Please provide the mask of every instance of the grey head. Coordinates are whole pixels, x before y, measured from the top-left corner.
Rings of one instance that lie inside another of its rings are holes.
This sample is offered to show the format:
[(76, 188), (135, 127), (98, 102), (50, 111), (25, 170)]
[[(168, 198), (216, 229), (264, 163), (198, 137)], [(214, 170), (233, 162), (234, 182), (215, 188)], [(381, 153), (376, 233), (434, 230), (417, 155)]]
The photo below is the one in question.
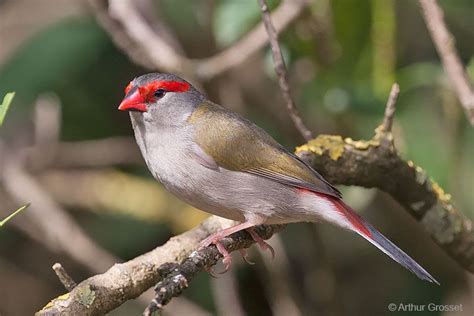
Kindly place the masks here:
[(163, 73), (149, 73), (133, 79), (125, 90), (126, 95), (119, 107), (120, 110), (127, 110), (132, 111), (131, 115), (133, 119), (146, 122), (153, 125), (157, 128), (173, 126), (179, 126), (185, 123), (187, 119), (193, 112), (206, 98), (187, 81), (173, 74)]

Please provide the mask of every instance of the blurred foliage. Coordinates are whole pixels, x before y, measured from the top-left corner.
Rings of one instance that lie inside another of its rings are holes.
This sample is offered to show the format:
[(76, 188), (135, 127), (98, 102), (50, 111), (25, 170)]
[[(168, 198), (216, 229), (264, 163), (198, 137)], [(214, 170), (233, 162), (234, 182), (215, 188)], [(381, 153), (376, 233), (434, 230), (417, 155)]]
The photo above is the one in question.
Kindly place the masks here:
[(213, 26), (213, 30), (217, 44), (221, 47), (228, 46), (237, 40), (251, 28), (260, 18), (260, 13), (258, 5), (256, 1), (225, 0), (227, 1), (221, 1), (217, 4), (214, 15)]
[[(397, 145), (403, 156), (421, 166), (450, 193), (467, 216), (474, 217), (474, 129), (470, 127), (442, 68), (415, 1), (396, 0), (316, 1), (280, 36), (295, 98), (305, 121), (317, 133), (335, 133), (355, 139), (372, 137), (374, 128), (380, 123), (392, 81), (398, 82), (401, 88), (394, 128)], [(60, 98), (62, 105), (61, 139), (70, 141), (132, 134), (128, 116), (116, 110), (128, 81), (146, 71), (131, 63), (115, 46), (91, 16), (65, 17), (65, 19), (44, 27), (18, 47), (8, 60), (0, 61), (0, 96), (9, 91), (17, 91), (17, 98), (2, 131), (6, 138), (17, 139), (18, 127), (31, 120), (34, 102), (40, 93), (52, 91)], [(151, 185), (151, 177), (145, 167), (127, 167), (112, 175), (123, 180), (112, 180), (118, 189), (103, 185), (91, 185), (90, 196), (104, 198), (69, 205), (75, 217), (89, 234), (103, 246), (126, 260), (166, 241), (169, 237), (194, 225), (201, 217), (185, 206), (174, 201)], [(343, 232), (324, 227), (322, 232), (341, 292), (340, 302), (355, 315), (372, 315), (384, 308), (390, 301), (439, 302), (448, 295), (449, 287), (431, 288), (408, 275), (362, 241), (347, 242)], [(258, 5), (254, 0), (191, 1), (187, 0), (163, 0), (156, 3), (156, 12), (170, 27), (189, 57), (208, 57), (238, 40), (260, 20)], [(288, 119), (271, 65), (269, 49), (242, 65), (204, 85), (213, 100), (243, 113), (288, 146), (296, 146), (301, 142)], [(378, 199), (365, 209), (409, 253), (417, 253), (439, 271), (457, 271), (456, 277), (443, 276), (458, 287), (461, 273), (437, 248), (413, 244), (418, 227), (399, 212), (393, 211), (388, 199)], [(455, 37), (460, 56), (474, 79), (474, 18), (474, 4), (471, 0), (453, 1), (443, 0), (447, 24)], [(311, 301), (304, 293), (306, 284), (319, 273), (300, 274), (311, 260), (307, 247), (311, 242), (304, 243), (300, 226), (294, 225), (282, 234), (288, 244), (287, 251), (297, 284), (304, 284), (296, 294)], [(257, 267), (238, 269), (239, 284), (248, 315), (267, 314), (270, 309), (265, 299)], [(210, 310), (214, 310), (208, 276), (202, 274), (192, 284), (186, 295)], [(157, 204), (170, 215), (160, 212), (150, 215)], [(433, 262), (427, 252), (440, 256), (440, 263)], [(382, 280), (388, 289), (373, 284), (373, 280)], [(46, 267), (53, 258), (47, 257), (41, 265)], [(276, 7), (281, 1), (270, 1), (271, 7)], [(45, 271), (43, 277), (56, 286)], [(327, 6), (329, 14), (317, 13)], [(16, 234), (11, 230), (5, 229), (2, 234)], [(76, 185), (72, 180), (69, 186), (73, 191)], [(122, 173), (132, 174), (125, 181)], [(9, 246), (18, 247), (14, 241)]]
[[(259, 6), (257, 1), (224, 0), (217, 2), (213, 16), (213, 21), (212, 30), (216, 41), (219, 47), (224, 47), (229, 46), (238, 40), (252, 28), (256, 23), (260, 21), (261, 14)], [(270, 9), (276, 8), (277, 1), (267, 1)]]

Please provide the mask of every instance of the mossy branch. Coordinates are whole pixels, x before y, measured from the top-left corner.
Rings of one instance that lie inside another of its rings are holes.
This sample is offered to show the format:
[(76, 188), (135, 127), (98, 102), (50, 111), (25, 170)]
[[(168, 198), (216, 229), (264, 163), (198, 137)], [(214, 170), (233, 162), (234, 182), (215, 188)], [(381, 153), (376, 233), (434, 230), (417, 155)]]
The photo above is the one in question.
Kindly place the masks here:
[(321, 135), (296, 149), (297, 154), (307, 161), (311, 161), (313, 167), (317, 170), (329, 181), (334, 184), (355, 185), (371, 188), (378, 188), (388, 193), (404, 207), (423, 227), (431, 236), (435, 242), (463, 267), (474, 274), (474, 234), (471, 220), (467, 219), (456, 207), (451, 198), (435, 181), (431, 179), (423, 169), (412, 162), (402, 159), (394, 146), (393, 137), (390, 131), (384, 131), (382, 124), (376, 130), (375, 136), (370, 140), (363, 140), (355, 141), (349, 138), (344, 139), (340, 136), (328, 135)]

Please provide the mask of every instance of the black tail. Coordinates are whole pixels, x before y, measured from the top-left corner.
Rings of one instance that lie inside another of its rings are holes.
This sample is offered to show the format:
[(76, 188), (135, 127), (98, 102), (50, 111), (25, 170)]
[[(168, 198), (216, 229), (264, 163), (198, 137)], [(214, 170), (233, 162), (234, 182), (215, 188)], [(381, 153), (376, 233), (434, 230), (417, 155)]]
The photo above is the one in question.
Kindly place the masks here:
[(345, 214), (346, 218), (350, 221), (356, 232), (382, 251), (395, 261), (419, 277), (419, 278), (439, 285), (439, 282), (414, 260), (383, 235), (379, 231), (366, 221), (349, 206), (340, 199), (337, 203), (341, 211), (342, 209)]
[(394, 260), (410, 271), (416, 275), (421, 279), (440, 285), (439, 282), (414, 260), (404, 252), (372, 226), (364, 221), (364, 225), (370, 232), (371, 236), (366, 236), (360, 232), (361, 237), (362, 236), (386, 254)]

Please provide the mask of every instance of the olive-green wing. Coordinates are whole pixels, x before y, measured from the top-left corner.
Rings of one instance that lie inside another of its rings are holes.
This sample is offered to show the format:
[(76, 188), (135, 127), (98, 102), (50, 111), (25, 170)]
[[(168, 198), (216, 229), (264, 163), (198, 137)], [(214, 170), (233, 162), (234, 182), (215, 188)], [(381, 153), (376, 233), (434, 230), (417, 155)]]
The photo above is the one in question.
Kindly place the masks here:
[(251, 122), (235, 113), (231, 112), (216, 104), (205, 102), (198, 107), (188, 120), (195, 128), (195, 141), (204, 152), (215, 161), (218, 166), (231, 170), (245, 172), (261, 176), (291, 186), (302, 188), (340, 198), (342, 194), (313, 169), (299, 158), (285, 149), (263, 130)]

